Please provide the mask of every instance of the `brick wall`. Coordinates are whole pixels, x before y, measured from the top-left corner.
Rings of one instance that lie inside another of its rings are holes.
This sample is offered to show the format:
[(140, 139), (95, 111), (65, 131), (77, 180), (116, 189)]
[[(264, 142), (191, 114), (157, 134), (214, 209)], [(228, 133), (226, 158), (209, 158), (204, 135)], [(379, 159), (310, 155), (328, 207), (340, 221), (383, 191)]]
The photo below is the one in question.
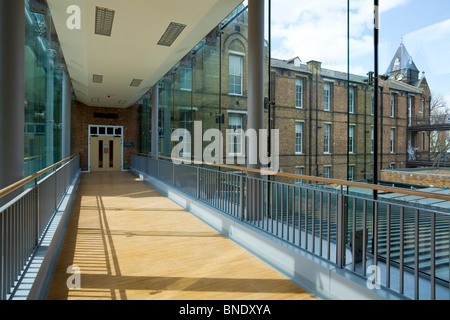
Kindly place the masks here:
[[(140, 133), (138, 116), (139, 110), (139, 106), (131, 106), (127, 108), (116, 108), (90, 107), (83, 104), (81, 102), (75, 101), (72, 108), (72, 140), (71, 142), (72, 154), (80, 153), (80, 165), (82, 170), (88, 170), (89, 165), (88, 160), (89, 148), (88, 143), (89, 139), (88, 130), (88, 125), (100, 125), (123, 126), (123, 142), (134, 142), (136, 146), (139, 144)], [(124, 169), (128, 169), (131, 163), (131, 154), (137, 151), (136, 147), (129, 147), (123, 146), (123, 165)], [(117, 119), (109, 119), (94, 117), (94, 113), (104, 113), (117, 114)]]
[(450, 170), (429, 170), (420, 172), (410, 171), (381, 171), (381, 178), (383, 181), (387, 181), (403, 183), (415, 185), (432, 186), (443, 188), (444, 187), (450, 187)]

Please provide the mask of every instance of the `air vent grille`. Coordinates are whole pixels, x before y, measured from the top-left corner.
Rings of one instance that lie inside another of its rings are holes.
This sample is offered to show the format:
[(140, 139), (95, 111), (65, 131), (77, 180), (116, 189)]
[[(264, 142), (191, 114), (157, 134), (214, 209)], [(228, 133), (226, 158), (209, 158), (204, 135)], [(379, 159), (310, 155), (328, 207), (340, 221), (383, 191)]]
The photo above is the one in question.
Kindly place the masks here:
[(159, 41), (158, 45), (170, 47), (173, 43), (178, 37), (184, 29), (186, 26), (185, 24), (175, 23), (176, 22), (171, 22)]
[(111, 36), (112, 28), (115, 12), (115, 10), (110, 9), (102, 7), (96, 7), (95, 31), (95, 34), (107, 36)]

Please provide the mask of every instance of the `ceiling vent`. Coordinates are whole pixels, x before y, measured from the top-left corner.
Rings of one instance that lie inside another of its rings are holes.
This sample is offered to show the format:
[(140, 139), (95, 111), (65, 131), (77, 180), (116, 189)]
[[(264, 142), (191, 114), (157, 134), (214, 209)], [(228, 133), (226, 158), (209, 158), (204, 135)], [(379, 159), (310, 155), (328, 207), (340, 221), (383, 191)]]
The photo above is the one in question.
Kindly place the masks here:
[(141, 83), (143, 80), (141, 79), (133, 79), (130, 85), (130, 86), (135, 87), (139, 87)]
[(103, 75), (95, 74), (93, 74), (93, 83), (102, 83), (103, 81)]
[(178, 37), (184, 29), (186, 26), (185, 24), (175, 23), (176, 22), (171, 22), (159, 41), (158, 45), (170, 47), (173, 43)]
[(112, 27), (115, 13), (115, 10), (107, 9), (109, 8), (100, 7), (96, 7), (95, 29), (95, 34), (107, 36), (111, 36)]

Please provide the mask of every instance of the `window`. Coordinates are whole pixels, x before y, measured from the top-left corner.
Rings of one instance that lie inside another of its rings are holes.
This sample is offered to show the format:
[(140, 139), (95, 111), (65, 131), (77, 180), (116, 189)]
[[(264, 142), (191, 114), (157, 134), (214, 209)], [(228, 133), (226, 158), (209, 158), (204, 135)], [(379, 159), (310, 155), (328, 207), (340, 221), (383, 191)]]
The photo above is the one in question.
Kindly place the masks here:
[(349, 165), (348, 170), (348, 180), (350, 181), (354, 181), (354, 165)]
[(375, 112), (374, 107), (374, 94), (372, 91), (371, 96), (371, 113), (372, 117), (374, 114), (374, 110)]
[(303, 108), (303, 80), (297, 78), (296, 81), (296, 99), (295, 104), (296, 108)]
[(350, 153), (354, 153), (354, 150), (355, 126), (349, 126), (349, 135), (348, 148), (348, 152)]
[[(295, 168), (295, 174), (298, 175), (303, 175), (303, 168)], [(295, 179), (295, 185), (303, 185), (303, 179)]]
[(324, 178), (329, 179), (331, 175), (330, 172), (331, 174), (331, 167), (327, 166), (325, 167), (324, 168)]
[(355, 109), (355, 88), (353, 87), (349, 87), (349, 113), (354, 113)]
[(389, 164), (389, 170), (394, 170), (395, 168), (395, 164)]
[(330, 153), (330, 146), (331, 128), (331, 124), (325, 124), (324, 127), (324, 153)]
[(295, 153), (298, 154), (302, 154), (303, 152), (303, 123), (300, 122), (296, 122), (295, 127)]
[(408, 115), (408, 126), (411, 126), (412, 124), (412, 98), (410, 95), (408, 98), (408, 111), (407, 109)]
[(391, 94), (391, 117), (395, 117), (395, 95), (393, 94)]
[(331, 87), (330, 83), (325, 83), (324, 86), (324, 110), (326, 111), (330, 111), (331, 97)]
[(390, 151), (391, 153), (395, 153), (395, 129), (393, 128), (391, 128), (390, 139)]
[[(242, 133), (243, 125), (243, 115), (239, 114), (231, 113), (229, 115), (229, 129), (233, 131), (231, 133), (230, 131), (229, 142), (229, 152), (232, 154), (242, 154), (243, 152), (242, 147), (243, 149), (243, 131)], [(241, 129), (241, 133), (235, 131), (238, 130)]]
[(372, 126), (371, 131), (371, 153), (374, 153), (374, 129)]
[(243, 57), (239, 55), (231, 54), (229, 56), (229, 93), (231, 94), (238, 95), (242, 95), (242, 89), (243, 67)]
[(190, 68), (180, 67), (180, 71), (179, 75), (180, 79), (180, 88), (181, 90), (190, 91), (192, 90), (192, 69)]
[[(188, 130), (189, 130), (191, 121), (191, 112), (189, 111), (181, 111), (180, 114), (180, 124), (181, 128)], [(191, 144), (187, 142), (187, 138), (183, 137), (183, 152), (180, 156), (190, 156), (191, 152)]]

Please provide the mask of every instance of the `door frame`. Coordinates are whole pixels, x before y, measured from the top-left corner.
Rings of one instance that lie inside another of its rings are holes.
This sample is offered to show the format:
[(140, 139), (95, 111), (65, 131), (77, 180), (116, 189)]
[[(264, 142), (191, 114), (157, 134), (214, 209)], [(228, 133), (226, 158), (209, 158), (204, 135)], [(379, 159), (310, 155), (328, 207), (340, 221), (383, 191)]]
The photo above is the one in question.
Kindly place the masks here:
[[(121, 162), (120, 166), (122, 172), (123, 170), (123, 162), (124, 154), (123, 141), (124, 133), (123, 126), (101, 125), (88, 125), (88, 171), (86, 172), (91, 172), (91, 136), (103, 136), (120, 137), (121, 139)], [(102, 133), (98, 133), (100, 132), (100, 128), (105, 129), (104, 134)], [(112, 133), (108, 134), (108, 131), (111, 131), (112, 128)], [(118, 133), (120, 130), (120, 134)], [(96, 132), (96, 134), (94, 133), (92, 132)], [(107, 129), (109, 128), (110, 130)]]

